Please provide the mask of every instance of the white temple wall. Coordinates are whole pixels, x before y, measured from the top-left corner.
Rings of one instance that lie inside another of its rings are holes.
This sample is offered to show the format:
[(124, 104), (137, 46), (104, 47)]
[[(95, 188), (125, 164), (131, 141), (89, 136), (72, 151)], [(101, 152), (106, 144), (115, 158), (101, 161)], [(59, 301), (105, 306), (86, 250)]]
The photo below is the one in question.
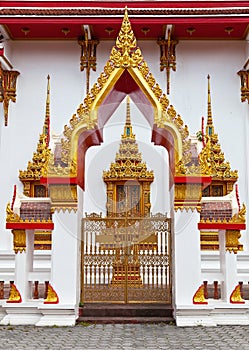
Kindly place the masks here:
[[(13, 184), (17, 184), (19, 191), (23, 190), (18, 178), (19, 169), (26, 169), (28, 161), (32, 159), (44, 121), (46, 93), (47, 75), (51, 75), (51, 130), (57, 133), (62, 133), (63, 127), (69, 120), (83, 100), (85, 93), (85, 72), (80, 72), (80, 48), (77, 42), (67, 41), (60, 42), (32, 41), (28, 42), (16, 41), (11, 43), (9, 49), (12, 53), (11, 60), (15, 70), (20, 72), (17, 82), (17, 103), (10, 102), (8, 127), (3, 127), (3, 118), (1, 114), (1, 129), (0, 158), (1, 166), (0, 179), (1, 183), (0, 212), (1, 249), (10, 249), (12, 244), (12, 237), (9, 231), (5, 230), (5, 210), (7, 202), (11, 201), (13, 190)], [(239, 187), (241, 202), (247, 202), (248, 194), (248, 184), (247, 180), (248, 166), (246, 149), (248, 149), (245, 122), (248, 115), (248, 104), (240, 102), (240, 80), (237, 74), (245, 62), (245, 58), (248, 52), (245, 41), (182, 41), (176, 46), (177, 68), (176, 72), (171, 72), (170, 101), (189, 127), (191, 134), (201, 129), (201, 116), (206, 115), (207, 107), (207, 74), (211, 75), (211, 90), (213, 117), (215, 126), (226, 160), (230, 161), (231, 169), (239, 169)], [(143, 41), (138, 43), (151, 71), (165, 92), (166, 82), (166, 73), (159, 70), (159, 47), (155, 42)], [(97, 72), (91, 72), (91, 86), (96, 80), (108, 59), (114, 42), (101, 42), (97, 49)], [(120, 138), (120, 132), (114, 137)], [(110, 159), (112, 161), (115, 150)], [(113, 132), (110, 137), (112, 141)]]
[(178, 210), (175, 214), (175, 229), (173, 243), (174, 241), (174, 262), (173, 260), (175, 287), (175, 303), (176, 309), (180, 308), (183, 306), (189, 306), (193, 305), (193, 296), (202, 283), (201, 278), (201, 265), (200, 242), (200, 237), (196, 222), (198, 222), (199, 214), (195, 211), (188, 210), (190, 211), (183, 210), (182, 212)]

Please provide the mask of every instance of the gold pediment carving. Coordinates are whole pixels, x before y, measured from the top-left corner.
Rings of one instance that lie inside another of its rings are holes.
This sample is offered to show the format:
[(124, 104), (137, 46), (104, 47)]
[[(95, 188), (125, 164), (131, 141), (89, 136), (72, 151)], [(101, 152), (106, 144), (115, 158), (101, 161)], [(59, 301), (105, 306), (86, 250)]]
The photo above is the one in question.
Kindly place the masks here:
[(68, 167), (72, 159), (77, 163), (77, 155), (78, 139), (81, 132), (98, 128), (98, 109), (113, 87), (123, 73), (124, 69), (130, 74), (132, 78), (147, 97), (154, 108), (154, 124), (160, 128), (165, 128), (170, 131), (173, 136), (175, 143), (175, 156), (176, 164), (182, 157), (184, 148), (184, 156), (182, 161), (184, 164), (188, 161), (190, 152), (190, 143), (188, 139), (189, 134), (188, 128), (184, 123), (181, 117), (170, 104), (168, 99), (156, 81), (149, 69), (137, 44), (128, 16), (128, 12), (126, 8), (121, 28), (114, 47), (111, 52), (110, 57), (96, 82), (79, 107), (69, 123), (64, 129), (64, 136), (61, 141), (62, 147), (62, 160)]

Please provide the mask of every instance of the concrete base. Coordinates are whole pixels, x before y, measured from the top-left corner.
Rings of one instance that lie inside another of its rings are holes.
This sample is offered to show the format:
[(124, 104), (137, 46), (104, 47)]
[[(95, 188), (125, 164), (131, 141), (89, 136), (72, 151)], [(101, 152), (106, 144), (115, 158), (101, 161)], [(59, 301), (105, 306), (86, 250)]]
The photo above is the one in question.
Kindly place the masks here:
[(198, 305), (188, 306), (180, 305), (176, 307), (175, 313), (175, 317), (176, 325), (184, 327), (187, 326), (206, 326), (229, 325), (249, 325), (249, 301), (246, 301), (245, 304), (228, 304), (221, 301), (215, 301), (212, 303), (209, 298), (209, 305)]
[(6, 315), (6, 312), (4, 308), (2, 306), (3, 303), (4, 305), (5, 301), (0, 301), (0, 325), (2, 320)]
[(31, 302), (17, 304), (13, 303), (7, 303), (5, 302), (0, 305), (0, 325), (24, 325), (47, 326), (74, 326), (78, 317), (78, 309), (73, 305), (44, 304), (43, 305), (43, 301), (29, 301)]
[(47, 304), (43, 304), (43, 305), (39, 307), (39, 311), (42, 313), (42, 317), (40, 318), (39, 322), (36, 323), (36, 326), (73, 326), (76, 324), (76, 320), (78, 317), (78, 308), (77, 308), (73, 305), (65, 305)]
[[(74, 326), (78, 318), (78, 309), (75, 305), (45, 304), (41, 301), (31, 301), (26, 303), (14, 304), (4, 302), (0, 304), (0, 325), (23, 325), (46, 326)], [(175, 309), (174, 314), (176, 325), (181, 327), (192, 326), (206, 326), (229, 325), (249, 325), (249, 301), (245, 301), (245, 304), (230, 304), (220, 301), (209, 299), (209, 305), (178, 305)]]
[(2, 305), (2, 307), (6, 313), (5, 315), (0, 322), (1, 325), (34, 325), (38, 322), (41, 317), (41, 314), (37, 308), (37, 306), (32, 303), (22, 303), (18, 304), (12, 303), (6, 303)]

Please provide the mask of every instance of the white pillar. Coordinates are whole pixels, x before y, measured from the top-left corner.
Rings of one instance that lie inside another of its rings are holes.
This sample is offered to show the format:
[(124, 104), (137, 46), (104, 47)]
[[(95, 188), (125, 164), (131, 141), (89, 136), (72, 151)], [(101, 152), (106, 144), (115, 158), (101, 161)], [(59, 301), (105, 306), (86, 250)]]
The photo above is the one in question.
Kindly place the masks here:
[(26, 252), (21, 252), (23, 253), (18, 252), (15, 256), (15, 278), (14, 282), (21, 295), (23, 303), (27, 301), (27, 300), (32, 298), (32, 290), (31, 286), (32, 282), (29, 279), (29, 272), (32, 272), (33, 268), (33, 263), (34, 241), (34, 230), (26, 230)]
[(223, 274), (224, 280), (221, 287), (221, 298), (228, 303), (230, 302), (230, 296), (234, 289), (238, 283), (237, 276), (237, 255), (232, 252), (226, 251), (226, 232), (225, 230), (221, 230), (220, 232), (219, 230), (219, 245), (220, 259), (220, 263), (221, 273)]
[(78, 275), (79, 265), (78, 261), (79, 257), (79, 242), (77, 227), (77, 214), (74, 210), (69, 213), (67, 209), (64, 213), (62, 210), (59, 212), (55, 212), (53, 219), (55, 227), (52, 236), (51, 274), (51, 279), (50, 283), (57, 294), (59, 299), (59, 304), (65, 304), (76, 305), (77, 301), (77, 297)]
[(81, 288), (81, 248), (82, 238), (81, 229), (82, 231), (81, 225), (83, 216), (84, 193), (84, 192), (78, 185), (77, 187), (78, 209), (77, 212), (77, 229), (79, 241), (78, 239), (78, 243), (77, 268), (77, 291), (76, 295), (77, 301), (77, 305), (79, 305)]
[(175, 235), (174, 239), (175, 245), (174, 247), (175, 251), (175, 263), (174, 261), (175, 269), (175, 301), (176, 307), (181, 306), (193, 305), (193, 296), (203, 282), (201, 279), (201, 265), (200, 242), (200, 234), (197, 225), (199, 221), (199, 215), (197, 211), (192, 212), (190, 209), (189, 211), (183, 210), (182, 212), (178, 210), (175, 214)]

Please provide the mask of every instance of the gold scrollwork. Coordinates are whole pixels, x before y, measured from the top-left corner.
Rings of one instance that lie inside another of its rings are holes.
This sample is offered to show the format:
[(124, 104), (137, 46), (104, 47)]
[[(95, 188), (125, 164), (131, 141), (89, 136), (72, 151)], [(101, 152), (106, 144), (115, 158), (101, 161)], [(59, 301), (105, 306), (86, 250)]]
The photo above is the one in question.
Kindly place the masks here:
[(235, 223), (245, 223), (246, 221), (246, 207), (244, 203), (243, 204), (241, 210), (237, 213), (239, 214), (234, 214), (234, 215), (230, 221), (230, 222)]
[(6, 207), (6, 221), (7, 223), (12, 222), (19, 222), (20, 220), (20, 216), (18, 214), (14, 213), (14, 212), (11, 208), (10, 203), (8, 203)]
[(160, 104), (161, 104), (164, 111), (166, 111), (169, 105), (169, 100), (165, 94), (162, 94), (160, 98)]

